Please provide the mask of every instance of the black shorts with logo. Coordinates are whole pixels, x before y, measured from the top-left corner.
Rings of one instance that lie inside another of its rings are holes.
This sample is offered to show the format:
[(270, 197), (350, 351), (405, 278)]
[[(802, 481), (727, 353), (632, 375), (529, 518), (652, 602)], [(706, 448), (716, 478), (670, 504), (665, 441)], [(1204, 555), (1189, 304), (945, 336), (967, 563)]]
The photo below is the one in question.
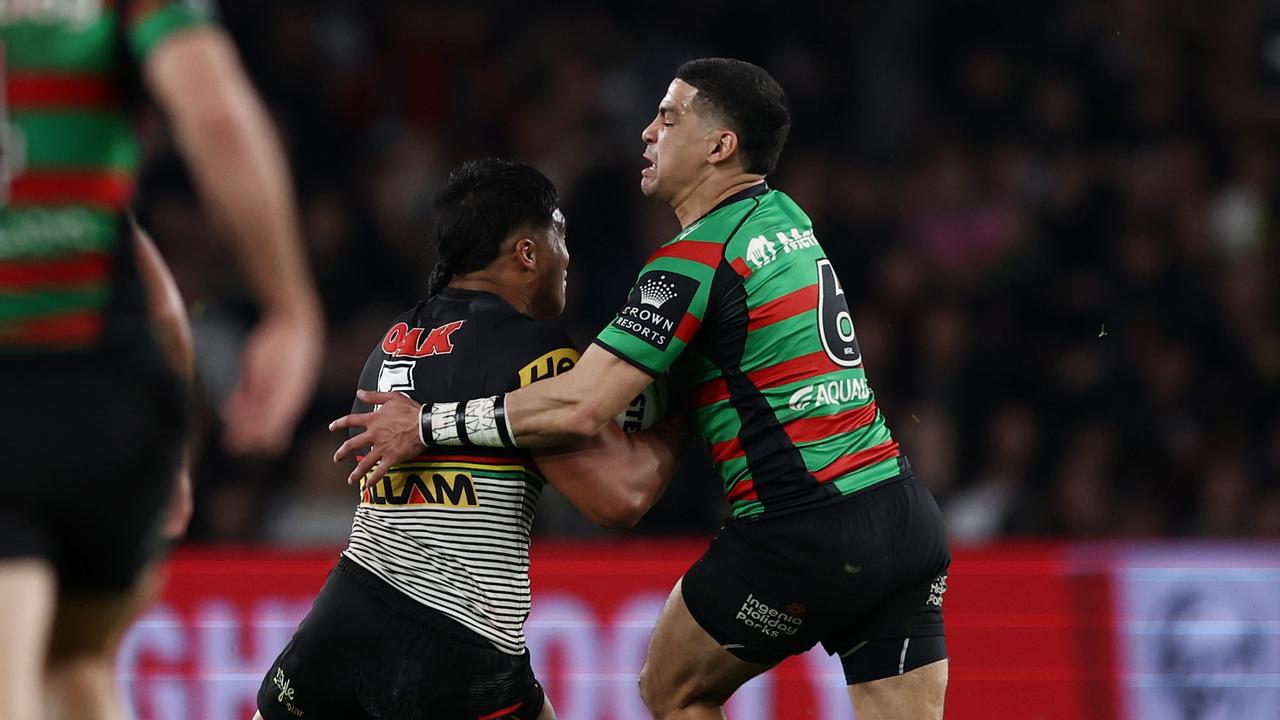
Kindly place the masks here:
[(682, 580), (682, 596), (693, 617), (715, 640), (744, 662), (773, 664), (821, 643), (828, 653), (841, 655), (850, 685), (902, 673), (946, 657), (942, 608), (950, 557), (939, 510), (930, 492), (914, 475), (907, 475), (818, 508), (772, 518), (729, 521)]
[(185, 390), (179, 378), (165, 366), (153, 345), (130, 350), (61, 356), (0, 356), (0, 414), (3, 418), (0, 446), (4, 467), (0, 481), (0, 559), (43, 558), (56, 569), (60, 590), (71, 594), (124, 592), (132, 586), (140, 570), (161, 552), (164, 513), (171, 496), (186, 425)]
[(386, 720), (534, 720), (542, 710), (545, 694), (533, 674), (528, 653), (517, 656), (502, 653), (482, 637), (452, 619), (400, 593), (357, 563), (343, 556), (331, 572), (306, 618), (264, 677), (257, 696), (258, 709), (265, 720), (359, 720), (363, 718)]

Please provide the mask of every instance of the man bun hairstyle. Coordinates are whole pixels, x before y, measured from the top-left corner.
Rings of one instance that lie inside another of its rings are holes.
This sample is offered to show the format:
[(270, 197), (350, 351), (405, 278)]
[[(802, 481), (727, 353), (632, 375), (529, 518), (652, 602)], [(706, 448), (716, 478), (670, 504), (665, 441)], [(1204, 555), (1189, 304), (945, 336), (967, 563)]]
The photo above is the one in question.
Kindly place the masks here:
[(523, 162), (490, 158), (466, 162), (453, 172), (435, 199), (435, 241), (438, 261), (432, 271), (428, 284), (428, 294), (433, 296), (446, 286), (455, 274), (464, 274), (485, 268), (497, 258), (507, 237), (522, 227), (545, 228), (553, 224), (553, 216), (559, 205), (558, 193), (550, 180), (534, 167)]
[(699, 113), (717, 116), (738, 134), (744, 169), (750, 173), (767, 175), (774, 170), (790, 129), (790, 114), (785, 93), (780, 84), (763, 68), (745, 61), (728, 58), (703, 58), (686, 62), (676, 72), (675, 77), (697, 89), (694, 104)]

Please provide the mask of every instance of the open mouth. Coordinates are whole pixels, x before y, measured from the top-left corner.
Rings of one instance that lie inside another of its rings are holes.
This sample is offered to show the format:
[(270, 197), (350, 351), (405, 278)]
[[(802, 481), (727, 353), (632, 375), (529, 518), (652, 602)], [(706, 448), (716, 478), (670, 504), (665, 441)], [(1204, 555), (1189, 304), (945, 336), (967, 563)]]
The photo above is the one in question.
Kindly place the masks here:
[(641, 172), (642, 176), (649, 177), (656, 173), (656, 163), (645, 155), (644, 158), (649, 164), (643, 168)]

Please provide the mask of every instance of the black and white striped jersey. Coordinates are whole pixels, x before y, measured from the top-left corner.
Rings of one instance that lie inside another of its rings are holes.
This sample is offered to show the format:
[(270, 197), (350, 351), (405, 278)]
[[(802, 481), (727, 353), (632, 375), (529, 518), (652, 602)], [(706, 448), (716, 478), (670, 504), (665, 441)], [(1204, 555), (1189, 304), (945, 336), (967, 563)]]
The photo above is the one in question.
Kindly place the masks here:
[[(523, 624), (530, 610), (528, 549), (533, 518), (544, 482), (528, 452), (455, 447), (456, 452), (432, 452), (398, 465), (376, 484), (363, 486), (345, 555), (410, 597), (460, 622), (508, 654), (524, 652)], [(404, 392), (418, 402), (456, 401), (504, 393), (572, 368), (579, 354), (563, 330), (524, 315), (498, 296), (483, 292), (447, 288), (396, 319), (368, 358), (359, 382), (360, 389)], [(352, 412), (368, 412), (371, 407), (357, 400)]]

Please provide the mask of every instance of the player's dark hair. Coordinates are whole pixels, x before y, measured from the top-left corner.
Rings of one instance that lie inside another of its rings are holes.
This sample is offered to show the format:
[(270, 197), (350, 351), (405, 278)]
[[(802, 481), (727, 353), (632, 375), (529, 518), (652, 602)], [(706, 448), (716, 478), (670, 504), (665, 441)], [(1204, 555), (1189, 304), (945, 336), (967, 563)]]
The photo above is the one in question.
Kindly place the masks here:
[(455, 274), (472, 272), (486, 267), (496, 259), (506, 238), (522, 227), (544, 228), (551, 225), (553, 214), (559, 204), (558, 194), (550, 180), (534, 167), (522, 162), (489, 158), (465, 163), (453, 172), (435, 199), (435, 238), (438, 261), (432, 271), (428, 284), (428, 295), (434, 295), (447, 285)]
[(720, 116), (738, 136), (746, 172), (767, 175), (773, 171), (786, 140), (790, 126), (790, 116), (786, 95), (780, 84), (763, 68), (741, 60), (726, 58), (703, 58), (686, 62), (676, 71), (675, 78), (681, 80), (697, 89), (694, 103), (696, 111)]

